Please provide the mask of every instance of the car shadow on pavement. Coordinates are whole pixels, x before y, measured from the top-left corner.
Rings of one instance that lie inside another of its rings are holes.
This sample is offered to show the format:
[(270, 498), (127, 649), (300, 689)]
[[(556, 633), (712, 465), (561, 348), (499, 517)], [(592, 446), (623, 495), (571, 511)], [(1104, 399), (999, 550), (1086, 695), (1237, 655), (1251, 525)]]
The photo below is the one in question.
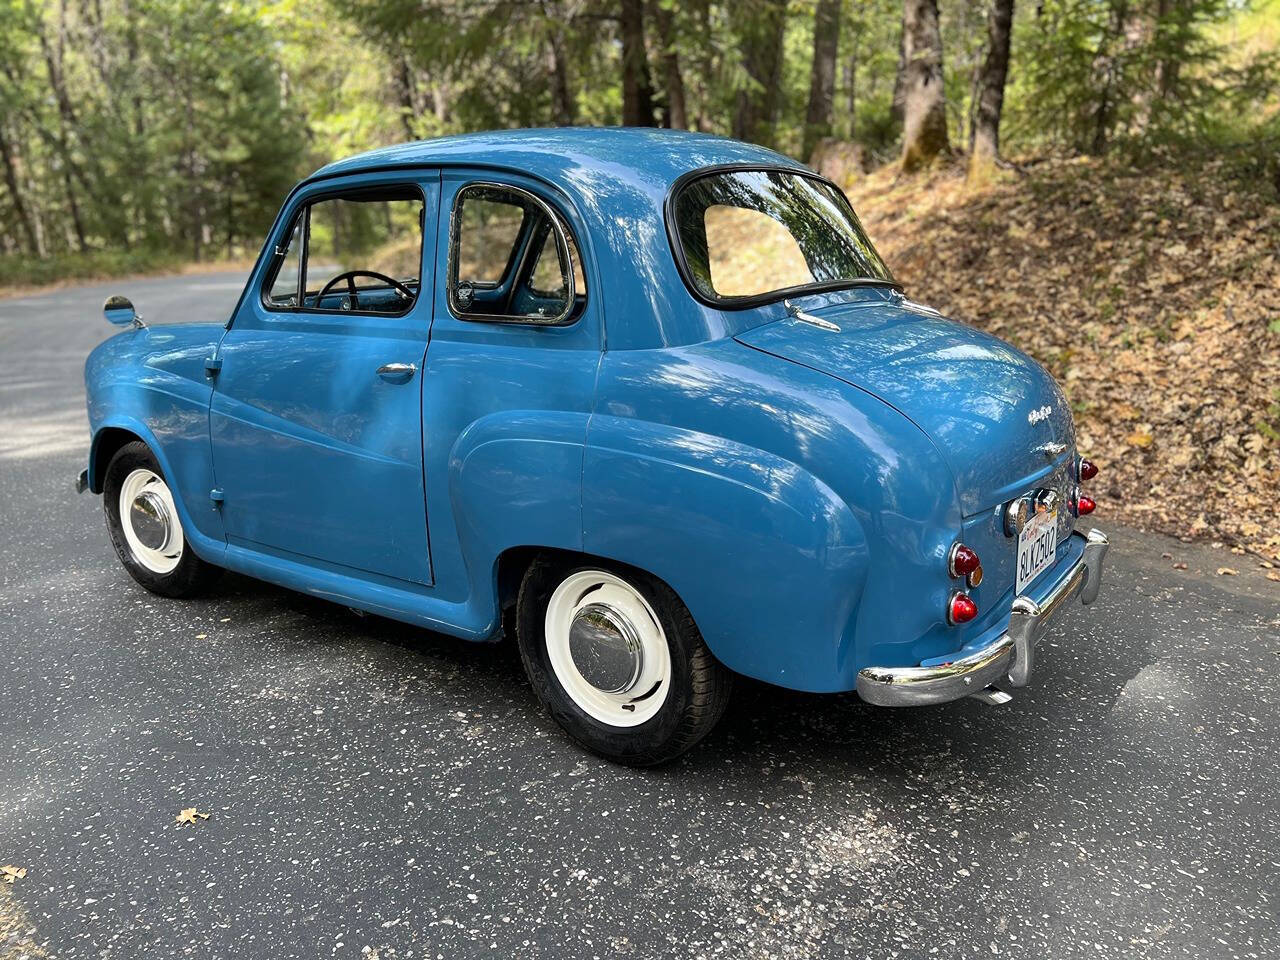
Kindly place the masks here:
[[(1060, 750), (1063, 732), (1084, 724), (1096, 725), (1111, 709), (1126, 683), (1151, 661), (1141, 640), (1123, 638), (1110, 644), (1080, 643), (1060, 631), (1048, 641), (1037, 684), (1018, 692), (1011, 704), (992, 707), (971, 699), (933, 707), (894, 709), (869, 706), (855, 694), (806, 694), (739, 677), (725, 716), (715, 730), (688, 755), (650, 775), (698, 780), (720, 776), (725, 766), (786, 764), (814, 783), (835, 789), (853, 779), (872, 776), (904, 783), (937, 769), (940, 756), (957, 775), (1001, 779), (1004, 769), (1031, 769), (1041, 763), (1040, 752)], [(394, 652), (386, 666), (391, 672), (426, 663), (445, 678), (456, 702), (474, 703), (477, 711), (496, 702), (526, 710), (527, 724), (549, 731), (552, 741), (568, 744), (553, 722), (541, 712), (529, 690), (514, 642), (474, 643), (377, 616), (361, 614), (325, 600), (229, 574), (218, 594), (248, 607), (288, 616), (312, 644), (322, 644), (344, 656), (371, 644)], [(571, 747), (563, 758), (578, 763), (585, 755)]]

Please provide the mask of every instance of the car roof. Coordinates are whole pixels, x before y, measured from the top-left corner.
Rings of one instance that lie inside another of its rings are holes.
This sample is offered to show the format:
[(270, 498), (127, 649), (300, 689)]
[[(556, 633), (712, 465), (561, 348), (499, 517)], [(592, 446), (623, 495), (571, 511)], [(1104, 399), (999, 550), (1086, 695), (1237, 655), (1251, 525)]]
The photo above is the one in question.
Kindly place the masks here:
[[(312, 180), (376, 169), (457, 165), (503, 167), (543, 179), (573, 194), (584, 187), (582, 174), (592, 170), (611, 174), (611, 178), (631, 183), (644, 182), (650, 187), (668, 187), (683, 174), (705, 167), (728, 164), (745, 164), (802, 166), (791, 158), (759, 146), (708, 134), (650, 128), (612, 127), (607, 128), (571, 127), (493, 131), (444, 137), (379, 148), (320, 167), (308, 180)], [(593, 190), (600, 186), (593, 177), (587, 180)]]
[[(683, 174), (723, 165), (807, 169), (794, 160), (760, 146), (706, 134), (648, 128), (553, 128), (512, 130), (452, 136), (382, 148), (323, 166), (298, 188), (333, 177), (396, 169), (463, 167), (469, 171), (489, 169), (545, 182), (567, 202), (562, 212), (580, 217), (579, 246), (584, 244), (598, 272), (588, 278), (588, 287), (607, 291), (607, 323), (609, 349), (645, 348), (695, 343), (730, 336), (754, 322), (752, 317), (699, 303), (692, 297), (675, 264), (665, 223), (664, 205), (673, 185)], [(594, 281), (607, 276), (607, 289)]]

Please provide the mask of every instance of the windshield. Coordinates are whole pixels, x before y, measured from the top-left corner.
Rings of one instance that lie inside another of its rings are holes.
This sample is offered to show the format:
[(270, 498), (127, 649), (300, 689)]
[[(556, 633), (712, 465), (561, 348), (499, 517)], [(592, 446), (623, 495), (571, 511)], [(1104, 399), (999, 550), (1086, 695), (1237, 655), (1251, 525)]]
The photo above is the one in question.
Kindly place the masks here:
[(867, 237), (847, 200), (838, 190), (823, 180), (797, 173), (775, 170), (748, 170), (712, 174), (695, 179), (679, 190), (673, 202), (674, 223), (688, 280), (705, 299), (717, 302), (757, 302), (807, 288), (831, 288), (869, 283), (894, 283), (892, 276)]

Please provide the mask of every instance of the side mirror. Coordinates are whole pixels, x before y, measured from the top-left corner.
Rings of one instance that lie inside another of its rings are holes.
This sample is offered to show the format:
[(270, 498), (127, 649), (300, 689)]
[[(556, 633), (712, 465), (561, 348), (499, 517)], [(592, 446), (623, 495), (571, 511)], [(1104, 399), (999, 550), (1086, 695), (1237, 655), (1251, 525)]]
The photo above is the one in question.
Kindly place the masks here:
[(132, 302), (125, 297), (118, 295), (113, 295), (104, 302), (103, 309), (105, 319), (109, 322), (116, 325), (124, 325), (133, 324), (139, 327), (143, 326), (141, 319), (136, 313)]

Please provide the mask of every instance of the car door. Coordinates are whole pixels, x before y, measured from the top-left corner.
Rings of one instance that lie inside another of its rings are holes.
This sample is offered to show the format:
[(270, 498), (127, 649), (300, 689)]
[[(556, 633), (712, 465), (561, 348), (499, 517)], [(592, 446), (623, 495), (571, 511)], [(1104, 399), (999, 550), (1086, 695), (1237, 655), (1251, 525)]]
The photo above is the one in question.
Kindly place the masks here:
[(209, 422), (216, 489), (229, 546), (349, 571), (423, 584), (432, 583), (422, 459), (422, 375), (432, 311), (435, 234), (440, 191), (438, 170), (379, 175), (316, 183), (291, 199), (218, 350)]

